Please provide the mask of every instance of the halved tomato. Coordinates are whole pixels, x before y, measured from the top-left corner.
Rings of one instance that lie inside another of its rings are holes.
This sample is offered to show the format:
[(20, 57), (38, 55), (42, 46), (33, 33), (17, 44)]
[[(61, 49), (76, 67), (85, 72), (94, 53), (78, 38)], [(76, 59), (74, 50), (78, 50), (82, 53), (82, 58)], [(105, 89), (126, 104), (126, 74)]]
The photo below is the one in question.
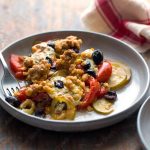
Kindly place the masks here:
[(11, 54), (10, 59), (10, 66), (12, 70), (15, 74), (16, 78), (21, 79), (23, 79), (24, 78), (23, 73), (23, 56), (15, 55), (16, 54)]
[(23, 66), (23, 57), (18, 55), (12, 54), (11, 53), (10, 60), (10, 64), (12, 71), (16, 72), (20, 71)]
[(94, 78), (90, 78), (90, 82), (89, 80), (90, 86), (90, 91), (87, 93), (85, 95), (83, 99), (78, 107), (78, 109), (85, 109), (92, 104), (95, 99), (97, 98), (97, 94), (100, 89), (100, 85), (98, 81)]
[(108, 88), (107, 88), (103, 86), (102, 85), (97, 93), (97, 98), (101, 98), (108, 92)]
[(26, 90), (26, 88), (21, 88), (15, 95), (20, 102), (21, 100), (21, 102), (27, 99)]
[(107, 62), (109, 61), (104, 61), (100, 66), (99, 64), (99, 68), (97, 76), (97, 80), (100, 82), (107, 82), (109, 79), (111, 75), (112, 71), (112, 67), (111, 63)]

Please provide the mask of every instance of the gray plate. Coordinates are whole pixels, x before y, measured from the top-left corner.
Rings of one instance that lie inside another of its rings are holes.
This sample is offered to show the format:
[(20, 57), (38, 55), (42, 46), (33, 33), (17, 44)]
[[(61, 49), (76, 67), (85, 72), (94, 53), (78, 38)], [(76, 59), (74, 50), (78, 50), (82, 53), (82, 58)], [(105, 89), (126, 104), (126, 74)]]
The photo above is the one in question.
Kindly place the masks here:
[(140, 109), (138, 114), (137, 125), (138, 133), (142, 143), (144, 147), (144, 148), (149, 149), (150, 149), (150, 97), (148, 97), (146, 101), (143, 104)]
[(133, 48), (122, 42), (106, 35), (94, 33), (79, 31), (59, 31), (55, 32), (50, 32), (33, 35), (29, 37), (20, 40), (3, 49), (3, 54), (8, 64), (9, 58), (11, 53), (20, 54), (22, 55), (29, 54), (31, 50), (31, 47), (35, 41), (44, 41), (50, 39), (64, 38), (69, 35), (75, 35), (83, 39), (83, 44), (81, 49), (84, 50), (90, 48), (100, 49), (104, 52), (104, 57), (108, 59), (113, 59), (121, 61), (129, 65), (132, 71), (132, 78), (129, 84), (121, 90), (117, 91), (118, 97), (117, 101), (116, 101), (114, 106), (116, 111), (108, 115), (101, 115), (94, 112), (77, 113), (75, 120), (71, 121), (59, 121), (44, 119), (33, 116), (28, 115), (14, 108), (7, 103), (4, 99), (3, 95), (0, 93), (1, 100), (0, 101), (1, 106), (12, 115), (22, 121), (31, 125), (42, 128), (51, 130), (60, 131), (82, 131), (91, 130), (108, 126), (120, 121), (127, 117), (137, 109), (143, 101), (143, 97), (148, 89), (149, 83), (149, 72), (148, 67), (144, 60), (139, 53), (136, 52)]

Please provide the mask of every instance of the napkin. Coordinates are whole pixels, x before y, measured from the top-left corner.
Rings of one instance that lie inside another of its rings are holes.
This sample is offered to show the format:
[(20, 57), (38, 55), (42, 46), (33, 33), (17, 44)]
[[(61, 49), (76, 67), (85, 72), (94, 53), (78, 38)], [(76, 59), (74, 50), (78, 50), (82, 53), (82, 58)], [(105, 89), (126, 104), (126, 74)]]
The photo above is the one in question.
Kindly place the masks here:
[(104, 33), (110, 35), (123, 41), (131, 45), (138, 51), (141, 53), (143, 53), (149, 50), (150, 50), (150, 0), (92, 0), (90, 5), (89, 6), (83, 13), (81, 17), (81, 19), (83, 23), (88, 29), (92, 31)]

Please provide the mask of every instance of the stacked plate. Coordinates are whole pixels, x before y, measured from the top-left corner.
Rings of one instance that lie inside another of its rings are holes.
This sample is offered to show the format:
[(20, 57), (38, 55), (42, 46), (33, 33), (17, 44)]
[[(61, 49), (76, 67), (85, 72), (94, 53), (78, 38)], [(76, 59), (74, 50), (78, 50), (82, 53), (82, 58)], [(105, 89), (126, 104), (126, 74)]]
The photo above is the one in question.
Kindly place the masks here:
[(144, 102), (139, 111), (137, 121), (137, 127), (139, 136), (143, 145), (145, 149), (150, 149), (150, 98), (149, 96), (145, 102)]

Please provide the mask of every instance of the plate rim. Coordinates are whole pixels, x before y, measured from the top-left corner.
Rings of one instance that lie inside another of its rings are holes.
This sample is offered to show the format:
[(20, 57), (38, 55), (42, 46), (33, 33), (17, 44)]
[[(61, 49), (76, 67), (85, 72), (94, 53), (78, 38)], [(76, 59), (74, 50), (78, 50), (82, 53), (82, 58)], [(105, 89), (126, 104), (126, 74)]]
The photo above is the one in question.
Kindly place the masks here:
[(150, 96), (146, 98), (146, 99), (140, 108), (138, 113), (137, 120), (137, 129), (139, 137), (143, 146), (147, 149), (149, 149), (150, 148), (147, 144), (144, 139), (143, 133), (141, 127), (141, 119), (143, 112), (144, 111), (147, 104), (150, 100)]

